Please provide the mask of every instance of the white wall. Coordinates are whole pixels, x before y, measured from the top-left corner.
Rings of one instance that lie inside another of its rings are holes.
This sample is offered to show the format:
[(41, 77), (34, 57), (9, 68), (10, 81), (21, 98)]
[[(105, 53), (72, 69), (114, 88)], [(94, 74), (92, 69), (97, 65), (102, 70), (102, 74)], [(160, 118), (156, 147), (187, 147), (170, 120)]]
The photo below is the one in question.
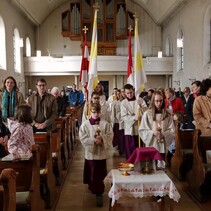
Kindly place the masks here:
[[(197, 80), (201, 80), (207, 77), (211, 72), (211, 71), (206, 64), (203, 64), (203, 54), (204, 48), (203, 50), (204, 34), (204, 18), (206, 10), (211, 4), (211, 0), (191, 0), (188, 4), (181, 9), (179, 13), (176, 14), (173, 18), (169, 20), (168, 24), (164, 26), (163, 31), (163, 42), (165, 45), (165, 41), (168, 36), (172, 37), (173, 43), (174, 69), (173, 80), (180, 80), (182, 89), (186, 86), (190, 86), (191, 82), (188, 78), (192, 78), (196, 77)], [(176, 72), (176, 44), (177, 32), (180, 26), (183, 30), (184, 34), (184, 70), (180, 72)]]
[[(6, 50), (7, 66), (7, 70), (1, 70), (0, 68), (1, 82), (9, 75), (13, 76), (16, 80), (18, 84), (21, 84), (20, 89), (23, 92), (25, 92), (25, 86), (24, 84), (25, 80), (24, 76), (24, 72), (20, 73), (15, 73), (14, 70), (13, 48), (13, 36), (14, 28), (16, 27), (19, 31), (20, 36), (25, 42), (26, 36), (30, 37), (32, 50), (34, 50), (35, 36), (34, 26), (24, 17), (18, 12), (13, 7), (7, 0), (1, 0), (0, 3), (0, 14), (2, 17), (5, 25), (6, 39)], [(23, 54), (25, 51), (25, 47), (21, 49)], [(22, 63), (22, 71), (23, 69), (23, 61)]]
[(42, 52), (42, 56), (47, 56), (48, 54), (47, 49), (49, 49), (52, 56), (66, 56), (77, 55), (81, 55), (81, 50), (80, 46), (81, 42), (79, 41), (72, 41), (67, 37), (63, 37), (61, 33), (61, 15), (62, 13), (70, 8), (70, 2), (68, 2), (57, 9), (49, 16), (37, 30), (38, 43), (36, 44), (41, 47), (40, 48)]
[[(134, 14), (137, 13), (139, 20), (139, 34), (142, 51), (143, 56), (157, 56), (157, 52), (162, 49), (161, 40), (161, 27), (157, 25), (154, 21), (144, 9), (131, 1), (127, 1), (127, 6), (128, 10)], [(126, 48), (127, 50), (127, 46), (125, 46)]]

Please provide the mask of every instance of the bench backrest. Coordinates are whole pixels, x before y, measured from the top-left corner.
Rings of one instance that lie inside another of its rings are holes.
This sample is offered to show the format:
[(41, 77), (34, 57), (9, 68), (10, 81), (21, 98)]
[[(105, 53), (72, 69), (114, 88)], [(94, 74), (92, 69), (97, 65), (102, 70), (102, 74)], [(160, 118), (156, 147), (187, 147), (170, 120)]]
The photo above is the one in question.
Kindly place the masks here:
[[(34, 177), (37, 177), (39, 174), (39, 165), (40, 161), (39, 154), (39, 146), (34, 145), (33, 148), (32, 152), (33, 156), (28, 160), (21, 160), (16, 162), (10, 161), (0, 161), (0, 173), (3, 169), (8, 168), (12, 168), (18, 173), (16, 181), (17, 186), (16, 189), (17, 192), (28, 191), (31, 189), (34, 184)], [(38, 183), (39, 185), (39, 177), (38, 180), (35, 180), (37, 184)]]
[(206, 151), (209, 150), (211, 150), (211, 136), (200, 136), (198, 141), (198, 145), (199, 153), (201, 156), (204, 163), (207, 163)]
[(192, 130), (182, 130), (178, 129), (177, 131), (178, 139), (178, 144), (179, 144), (181, 149), (192, 149), (193, 147), (193, 140), (194, 132), (196, 131)]
[(46, 164), (48, 160), (52, 160), (52, 150), (51, 137), (51, 133), (37, 133), (33, 135), (35, 136), (34, 137), (35, 143), (39, 145), (40, 147), (40, 168), (45, 168), (46, 166)]
[(66, 117), (61, 117), (63, 118), (56, 118), (55, 121), (56, 122), (57, 130), (59, 130), (60, 128), (61, 132), (61, 136), (60, 140), (61, 142), (65, 142), (66, 132)]

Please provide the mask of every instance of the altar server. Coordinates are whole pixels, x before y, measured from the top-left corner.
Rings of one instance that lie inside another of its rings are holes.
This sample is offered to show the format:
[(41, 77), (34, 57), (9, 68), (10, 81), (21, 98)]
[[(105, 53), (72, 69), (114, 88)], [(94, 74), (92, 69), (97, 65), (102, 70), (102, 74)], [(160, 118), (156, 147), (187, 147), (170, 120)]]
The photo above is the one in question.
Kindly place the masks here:
[(174, 136), (174, 125), (173, 118), (170, 111), (169, 112), (165, 106), (165, 103), (163, 94), (159, 91), (155, 91), (152, 97), (151, 103), (150, 105), (150, 109), (145, 112), (142, 117), (141, 123), (139, 129), (139, 133), (142, 140), (145, 143), (146, 147), (152, 146), (154, 147), (164, 156), (168, 149)]
[[(135, 148), (139, 146), (138, 143), (138, 121), (142, 120), (141, 119), (138, 102), (136, 99), (133, 86), (130, 84), (126, 84), (124, 87), (126, 97), (121, 103), (121, 118), (122, 118), (124, 122), (125, 136), (125, 151), (126, 159), (128, 159), (135, 149)], [(145, 102), (143, 100), (143, 106), (145, 106), (147, 107)]]
[[(100, 96), (98, 92), (94, 91), (91, 95), (91, 103), (99, 103), (101, 106), (100, 118), (105, 120), (109, 122), (111, 121), (110, 118), (109, 106), (106, 101), (101, 101), (102, 104), (100, 104)], [(86, 101), (86, 102), (83, 109), (82, 122), (83, 122), (88, 119), (89, 119), (91, 114), (90, 111), (90, 102)]]
[(103, 206), (103, 199), (102, 195), (104, 192), (105, 187), (103, 181), (107, 174), (106, 160), (108, 157), (108, 152), (110, 147), (112, 147), (113, 132), (112, 129), (111, 124), (104, 120), (100, 118), (100, 113), (101, 107), (99, 103), (92, 103), (90, 106), (91, 117), (82, 124), (79, 131), (79, 138), (85, 150), (84, 178), (84, 184), (88, 184), (88, 187), (91, 192), (96, 195), (96, 203), (98, 207)]

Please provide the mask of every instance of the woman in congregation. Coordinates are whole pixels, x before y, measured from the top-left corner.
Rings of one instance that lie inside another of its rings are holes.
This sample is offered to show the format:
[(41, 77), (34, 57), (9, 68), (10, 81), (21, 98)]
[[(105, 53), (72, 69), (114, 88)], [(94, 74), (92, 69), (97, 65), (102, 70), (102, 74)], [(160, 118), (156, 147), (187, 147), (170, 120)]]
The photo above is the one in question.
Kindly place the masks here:
[(18, 89), (16, 80), (11, 76), (8, 76), (4, 81), (3, 85), (2, 92), (0, 92), (0, 110), (2, 110), (2, 118), (3, 122), (7, 122), (7, 118), (14, 117), (15, 107), (18, 105), (24, 104), (25, 102), (23, 95)]
[(185, 108), (187, 119), (187, 129), (195, 129), (195, 123), (193, 115), (193, 106), (195, 98), (201, 95), (201, 90), (203, 87), (202, 82), (200, 81), (194, 81), (191, 85), (192, 90), (192, 94), (190, 94), (190, 95)]
[(150, 108), (143, 114), (141, 122), (139, 129), (139, 134), (146, 147), (154, 147), (163, 155), (164, 159), (172, 140), (174, 136), (174, 124), (172, 116), (170, 111), (166, 108), (163, 94), (159, 91), (155, 91), (153, 94), (151, 101)]
[(103, 198), (102, 194), (104, 193), (105, 187), (103, 181), (107, 174), (106, 160), (108, 157), (108, 150), (112, 145), (113, 135), (113, 131), (110, 123), (100, 118), (101, 107), (99, 103), (91, 103), (90, 107), (91, 115), (89, 119), (82, 123), (79, 130), (79, 139), (83, 146), (85, 150), (84, 178), (84, 184), (88, 184), (88, 187), (91, 192), (96, 195), (96, 204), (99, 208), (103, 206)]
[(65, 90), (61, 90), (60, 93), (60, 97), (62, 98), (66, 105), (66, 106), (70, 105), (68, 103), (68, 97), (65, 92)]
[(193, 106), (193, 115), (196, 129), (200, 129), (201, 131), (201, 135), (204, 136), (211, 136), (211, 79), (208, 78), (204, 80), (203, 79), (202, 84), (201, 95), (195, 98)]
[(1, 153), (0, 151), (1, 156), (4, 156), (6, 152), (6, 144), (8, 140), (10, 133), (8, 129), (5, 125), (7, 122), (7, 118), (14, 117), (15, 107), (24, 103), (25, 103), (24, 99), (23, 94), (18, 91), (17, 83), (15, 79), (11, 76), (8, 76), (4, 81), (2, 89), (0, 93), (0, 108), (1, 112), (0, 113), (1, 117), (0, 132), (0, 145), (1, 143), (0, 149)]
[(172, 111), (173, 114), (178, 113), (184, 114), (184, 107), (182, 99), (178, 97), (176, 97), (174, 90), (171, 88), (167, 88), (165, 91), (165, 102), (166, 108), (167, 108), (171, 111)]

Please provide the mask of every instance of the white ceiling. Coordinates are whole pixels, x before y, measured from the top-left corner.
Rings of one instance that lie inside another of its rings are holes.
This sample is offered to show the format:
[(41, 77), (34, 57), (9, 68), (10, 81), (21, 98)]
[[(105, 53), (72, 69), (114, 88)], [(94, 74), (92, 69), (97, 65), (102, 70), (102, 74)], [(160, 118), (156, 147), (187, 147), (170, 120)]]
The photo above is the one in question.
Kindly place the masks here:
[[(22, 12), (36, 25), (42, 24), (43, 22), (56, 8), (71, 0), (7, 0), (9, 1), (14, 5)], [(171, 13), (179, 6), (177, 5), (187, 1), (189, 0), (126, 0), (127, 2), (132, 1), (141, 6), (148, 12), (155, 21), (159, 24)]]

